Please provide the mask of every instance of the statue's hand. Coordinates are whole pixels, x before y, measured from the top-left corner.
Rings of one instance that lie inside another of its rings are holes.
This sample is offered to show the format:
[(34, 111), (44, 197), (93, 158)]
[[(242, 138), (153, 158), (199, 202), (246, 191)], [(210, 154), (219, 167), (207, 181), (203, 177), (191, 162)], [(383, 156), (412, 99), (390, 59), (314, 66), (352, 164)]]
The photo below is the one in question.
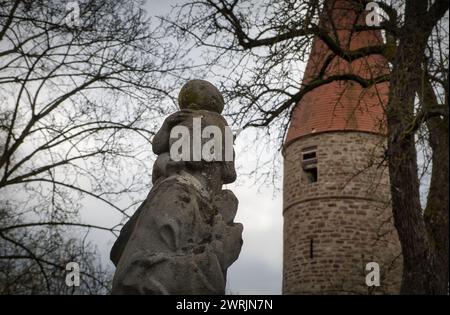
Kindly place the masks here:
[(226, 223), (223, 219), (222, 215), (220, 213), (214, 217), (213, 228), (213, 241), (216, 254), (221, 264), (223, 269), (225, 270), (238, 258), (242, 245), (242, 236), (243, 228), (242, 224), (238, 223)]

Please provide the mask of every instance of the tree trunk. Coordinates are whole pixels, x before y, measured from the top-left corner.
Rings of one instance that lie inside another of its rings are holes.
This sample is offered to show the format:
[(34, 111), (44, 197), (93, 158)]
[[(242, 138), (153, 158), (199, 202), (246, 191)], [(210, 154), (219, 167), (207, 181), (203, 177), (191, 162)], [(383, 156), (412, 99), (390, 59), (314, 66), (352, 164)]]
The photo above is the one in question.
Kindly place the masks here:
[(420, 21), (424, 20), (427, 7), (426, 1), (415, 1), (407, 2), (405, 13), (405, 24), (399, 36), (399, 42), (391, 75), (389, 101), (387, 111), (388, 135), (388, 157), (394, 222), (398, 232), (401, 244), (404, 264), (401, 294), (440, 294), (440, 275), (435, 273), (435, 255), (427, 236), (427, 232), (420, 201), (416, 146), (413, 132), (409, 131), (414, 118), (414, 103), (421, 76), (420, 71), (424, 58), (424, 50), (426, 46), (428, 36), (427, 32), (420, 32)]
[[(439, 294), (448, 294), (449, 274), (449, 185), (449, 153), (448, 149), (449, 145), (449, 124), (448, 117), (443, 118), (439, 117), (432, 117), (427, 122), (427, 126), (429, 133), (429, 143), (432, 150), (432, 170), (431, 179), (426, 208), (424, 213), (424, 217), (428, 235), (436, 255), (435, 274), (439, 275), (439, 281), (438, 286)], [(424, 105), (436, 106), (438, 103), (432, 87), (429, 78), (425, 78), (424, 89)], [(447, 104), (441, 106), (449, 106)]]
[[(403, 266), (403, 278), (401, 292), (403, 294), (434, 294), (435, 292), (433, 283), (436, 282), (433, 272), (433, 256), (427, 236), (427, 232), (422, 214), (419, 196), (419, 183), (417, 173), (417, 165), (414, 135), (402, 136), (404, 129), (400, 120), (393, 114), (388, 114), (388, 127), (391, 135), (388, 142), (389, 162), (389, 170), (391, 182), (391, 188), (394, 222), (401, 242), (404, 265)], [(406, 90), (409, 88), (401, 85), (397, 90)]]

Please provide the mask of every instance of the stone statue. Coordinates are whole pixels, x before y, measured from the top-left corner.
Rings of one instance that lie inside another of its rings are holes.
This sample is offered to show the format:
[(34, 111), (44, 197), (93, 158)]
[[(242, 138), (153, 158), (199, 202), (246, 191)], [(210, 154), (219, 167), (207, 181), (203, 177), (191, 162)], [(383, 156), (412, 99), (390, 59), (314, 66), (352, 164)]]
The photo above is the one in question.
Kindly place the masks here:
[[(230, 160), (216, 158), (206, 162), (204, 158), (195, 160), (193, 151), (188, 154), (189, 159), (181, 160), (172, 158), (170, 148), (179, 139), (171, 138), (171, 133), (176, 126), (185, 126), (193, 136), (195, 119), (201, 121), (202, 131), (209, 126), (214, 126), (225, 133), (227, 122), (221, 115), (224, 105), (222, 95), (211, 83), (201, 80), (193, 80), (184, 85), (179, 94), (179, 105), (181, 110), (169, 116), (153, 139), (152, 145), (154, 153), (158, 155), (153, 168), (152, 178), (153, 186), (146, 199), (122, 229), (119, 237), (113, 246), (110, 257), (117, 268), (114, 276), (112, 294), (225, 294), (227, 268), (238, 258), (242, 244), (242, 224), (233, 222), (238, 206), (238, 200), (230, 190), (222, 190), (222, 185), (235, 181), (234, 150)], [(188, 149), (192, 150), (195, 139), (190, 139)], [(201, 139), (203, 146), (210, 139)]]

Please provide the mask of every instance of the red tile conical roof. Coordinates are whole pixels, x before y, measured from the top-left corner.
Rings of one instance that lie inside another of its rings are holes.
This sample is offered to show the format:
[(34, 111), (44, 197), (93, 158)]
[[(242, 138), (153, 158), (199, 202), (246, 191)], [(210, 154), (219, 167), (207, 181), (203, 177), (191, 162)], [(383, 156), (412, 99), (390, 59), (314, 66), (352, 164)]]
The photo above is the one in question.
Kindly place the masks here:
[[(379, 133), (384, 133), (384, 107), (387, 103), (388, 91), (388, 82), (380, 83), (364, 89), (358, 82), (346, 80), (348, 81), (336, 81), (320, 86), (305, 94), (301, 101), (294, 107), (285, 143), (287, 145), (300, 137), (314, 133), (333, 131), (352, 130)], [(354, 31), (354, 25), (365, 25), (367, 11), (358, 11), (358, 1), (346, 0), (330, 0), (325, 4), (320, 21), (321, 27), (327, 30), (329, 35), (334, 39), (338, 38), (341, 46), (348, 50), (353, 50), (363, 47), (374, 46), (384, 43), (380, 31)], [(319, 73), (323, 73), (322, 80), (336, 75), (348, 74), (356, 75), (366, 79), (372, 79), (389, 72), (388, 63), (382, 55), (371, 55), (348, 62), (336, 55), (324, 70), (323, 68), (333, 53), (319, 37), (315, 37), (303, 79), (303, 86), (321, 77)]]

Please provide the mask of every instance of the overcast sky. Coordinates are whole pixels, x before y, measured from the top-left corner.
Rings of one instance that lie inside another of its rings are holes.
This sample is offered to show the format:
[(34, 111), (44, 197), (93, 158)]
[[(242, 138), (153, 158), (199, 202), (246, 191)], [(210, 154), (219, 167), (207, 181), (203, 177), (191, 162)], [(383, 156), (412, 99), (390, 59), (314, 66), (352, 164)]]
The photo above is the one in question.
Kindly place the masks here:
[[(282, 264), (282, 201), (280, 192), (274, 193), (274, 187), (280, 188), (281, 179), (277, 179), (275, 186), (271, 183), (266, 185), (255, 185), (255, 180), (243, 174), (257, 167), (254, 148), (250, 148), (254, 135), (251, 130), (240, 134), (236, 141), (236, 163), (238, 170), (238, 182), (225, 186), (234, 192), (239, 200), (239, 207), (235, 221), (244, 224), (243, 239), (243, 246), (239, 258), (228, 270), (227, 293), (240, 294), (281, 294)], [(93, 199), (87, 198), (85, 202), (85, 206), (81, 213), (83, 221), (104, 226), (112, 226), (120, 220), (120, 216), (113, 212), (108, 207)], [(109, 251), (115, 239), (110, 233), (99, 231), (92, 231), (90, 238), (98, 247), (104, 262), (113, 268), (112, 264), (109, 260)], [(159, 15), (168, 13), (170, 9), (177, 1), (148, 0), (145, 7), (149, 16)], [(257, 153), (264, 160), (269, 160), (273, 158), (280, 158), (276, 152), (276, 148), (271, 149), (267, 147)], [(149, 161), (148, 172), (151, 172), (152, 161)]]

